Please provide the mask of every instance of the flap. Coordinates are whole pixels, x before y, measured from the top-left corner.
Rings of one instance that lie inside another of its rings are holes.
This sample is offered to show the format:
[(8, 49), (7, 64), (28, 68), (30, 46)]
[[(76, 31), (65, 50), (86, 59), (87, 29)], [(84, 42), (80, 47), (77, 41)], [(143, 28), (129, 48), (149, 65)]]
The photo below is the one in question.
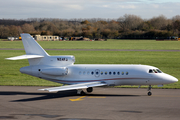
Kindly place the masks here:
[(40, 89), (38, 90), (49, 91), (49, 92), (60, 91), (71, 90), (78, 89), (82, 89), (90, 87), (104, 86), (108, 84), (105, 83), (97, 82), (87, 82), (89, 83), (84, 83), (71, 85), (56, 87), (48, 88)]

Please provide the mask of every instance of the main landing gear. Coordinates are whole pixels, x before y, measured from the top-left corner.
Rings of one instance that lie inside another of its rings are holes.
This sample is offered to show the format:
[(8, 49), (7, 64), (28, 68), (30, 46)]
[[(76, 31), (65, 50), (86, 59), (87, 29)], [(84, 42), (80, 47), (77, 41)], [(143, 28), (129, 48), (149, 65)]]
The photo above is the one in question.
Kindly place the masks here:
[(85, 95), (85, 93), (82, 89), (78, 89), (77, 92), (78, 95)]
[(90, 93), (94, 90), (92, 89), (94, 88), (90, 87), (86, 89), (88, 93)]
[(149, 85), (148, 89), (149, 93), (148, 91), (147, 95), (150, 96), (152, 95), (151, 89), (152, 89), (151, 85)]
[[(81, 95), (85, 95), (86, 94), (82, 89), (78, 89), (77, 92), (77, 94)], [(94, 90), (92, 89), (94, 88), (90, 87), (85, 90), (89, 93), (90, 93)]]

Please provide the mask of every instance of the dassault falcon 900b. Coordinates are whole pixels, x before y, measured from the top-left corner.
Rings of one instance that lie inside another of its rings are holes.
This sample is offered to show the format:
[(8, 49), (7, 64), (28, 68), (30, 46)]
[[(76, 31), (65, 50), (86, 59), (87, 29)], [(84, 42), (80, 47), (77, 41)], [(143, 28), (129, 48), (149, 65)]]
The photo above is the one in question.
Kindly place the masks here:
[(21, 36), (26, 54), (26, 55), (8, 58), (7, 59), (11, 60), (28, 59), (30, 65), (25, 67), (20, 68), (20, 72), (23, 73), (58, 83), (67, 84), (66, 86), (54, 87), (50, 88), (40, 89), (41, 90), (50, 91), (48, 92), (59, 91), (72, 90), (77, 89), (77, 94), (84, 94), (84, 91), (81, 89), (86, 89), (88, 93), (93, 91), (93, 87), (102, 86), (106, 86), (129, 85), (149, 85), (148, 90), (148, 95), (151, 96), (151, 85), (161, 85), (166, 84), (173, 83), (178, 81), (178, 79), (170, 75), (164, 73), (157, 68), (152, 66), (146, 65), (120, 65), (116, 64), (112, 65), (102, 64), (74, 64), (75, 60), (75, 56), (50, 56), (29, 34), (23, 33)]

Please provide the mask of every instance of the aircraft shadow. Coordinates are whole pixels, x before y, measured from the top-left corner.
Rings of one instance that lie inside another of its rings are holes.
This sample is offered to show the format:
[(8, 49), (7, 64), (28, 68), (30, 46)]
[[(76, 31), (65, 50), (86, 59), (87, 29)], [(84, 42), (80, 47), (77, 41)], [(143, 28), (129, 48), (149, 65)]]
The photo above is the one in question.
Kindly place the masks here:
[(88, 96), (92, 96), (99, 97), (97, 96), (102, 97), (102, 96), (105, 97), (139, 97), (141, 95), (120, 95), (116, 94), (118, 95), (112, 94), (85, 94)]
[[(6, 95), (36, 95), (39, 97), (34, 97), (25, 99), (13, 100), (9, 102), (25, 102), (36, 101), (43, 100), (54, 99), (67, 97), (76, 96), (80, 96), (82, 95), (77, 95), (77, 90), (70, 90), (68, 91), (63, 91), (56, 93), (38, 93), (22, 92), (6, 91), (0, 92), (0, 94), (1, 96)], [(139, 97), (139, 95), (120, 95), (116, 94), (118, 95), (114, 94), (97, 94), (93, 93), (95, 94), (89, 93), (91, 94), (85, 94), (85, 96), (89, 96), (90, 98), (90, 96), (94, 97), (92, 96), (99, 97), (97, 96), (102, 97), (100, 96), (107, 97)]]

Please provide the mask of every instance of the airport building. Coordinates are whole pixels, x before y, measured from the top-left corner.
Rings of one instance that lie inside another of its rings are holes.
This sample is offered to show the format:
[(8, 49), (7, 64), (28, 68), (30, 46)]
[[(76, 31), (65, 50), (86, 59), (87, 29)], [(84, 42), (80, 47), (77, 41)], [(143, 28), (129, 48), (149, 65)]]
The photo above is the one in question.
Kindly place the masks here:
[(36, 35), (34, 36), (35, 40), (40, 41), (59, 41), (59, 36), (45, 35), (40, 36), (42, 35)]

